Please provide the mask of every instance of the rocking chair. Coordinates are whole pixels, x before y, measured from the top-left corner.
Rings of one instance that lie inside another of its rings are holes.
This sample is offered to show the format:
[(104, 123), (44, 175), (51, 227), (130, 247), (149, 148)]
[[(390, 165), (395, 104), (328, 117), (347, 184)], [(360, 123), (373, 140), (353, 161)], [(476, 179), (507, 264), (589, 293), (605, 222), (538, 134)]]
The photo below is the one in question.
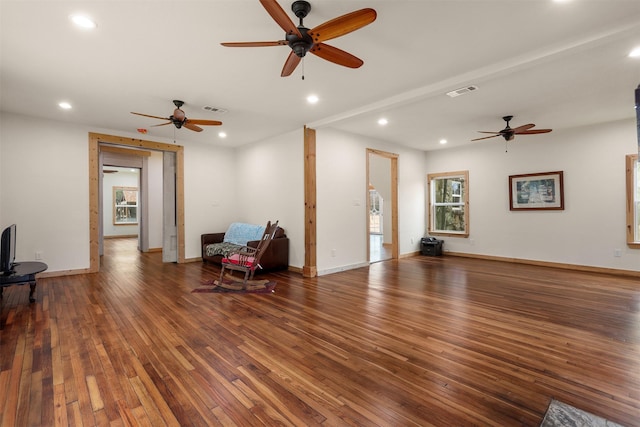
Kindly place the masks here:
[(252, 280), (256, 269), (262, 269), (260, 262), (260, 258), (274, 237), (278, 227), (278, 220), (273, 224), (269, 221), (266, 226), (265, 230), (261, 239), (256, 248), (243, 246), (232, 252), (226, 257), (222, 259), (222, 267), (219, 280), (219, 284), (223, 281), (225, 270), (231, 270), (230, 276), (236, 271), (244, 272), (244, 278), (242, 282), (243, 288), (246, 288), (248, 280)]

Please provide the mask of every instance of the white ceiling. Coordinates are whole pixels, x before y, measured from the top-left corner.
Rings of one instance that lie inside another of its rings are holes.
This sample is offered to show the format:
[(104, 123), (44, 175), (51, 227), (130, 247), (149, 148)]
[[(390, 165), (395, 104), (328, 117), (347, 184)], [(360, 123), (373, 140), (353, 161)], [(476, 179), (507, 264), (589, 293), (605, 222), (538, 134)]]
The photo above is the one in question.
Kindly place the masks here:
[[(540, 128), (562, 129), (635, 116), (633, 92), (640, 82), (640, 60), (626, 57), (631, 49), (640, 45), (640, 0), (574, 0), (561, 3), (547, 0), (311, 0), (312, 9), (304, 23), (309, 29), (340, 15), (368, 6), (377, 10), (378, 19), (367, 27), (327, 42), (364, 60), (360, 69), (344, 68), (310, 54), (289, 78), (279, 75), (290, 49), (286, 46), (259, 48), (222, 48), (221, 42), (283, 40), (284, 34), (257, 0), (91, 1), (50, 1), (0, 0), (0, 107), (2, 111), (88, 125), (95, 128), (135, 132), (137, 128), (148, 128), (147, 140), (155, 137), (199, 141), (221, 146), (239, 146), (309, 126), (317, 128), (328, 126), (424, 150), (440, 149), (439, 139), (449, 139), (449, 146), (504, 143), (500, 137), (474, 143), (478, 130), (497, 131), (504, 128), (503, 115), (514, 115), (512, 127), (534, 122)], [(161, 121), (132, 115), (131, 111), (166, 117), (173, 112), (173, 98), (185, 101), (184, 109), (188, 118), (222, 120), (222, 127), (207, 127), (200, 133), (171, 126), (151, 127)], [(93, 32), (72, 26), (69, 15), (76, 12), (88, 13), (99, 25)], [(477, 85), (479, 90), (451, 99), (444, 93), (468, 85)], [(291, 1), (278, 1), (297, 25), (298, 21), (290, 10)], [(314, 92), (321, 100), (316, 106), (307, 104), (305, 97)], [(228, 110), (224, 115), (203, 110), (205, 105)], [(56, 105), (64, 99), (75, 107), (65, 112)], [(388, 117), (389, 124), (382, 128), (375, 123), (380, 116)], [(553, 138), (554, 133), (515, 138)], [(217, 136), (219, 129), (229, 134), (225, 140)]]

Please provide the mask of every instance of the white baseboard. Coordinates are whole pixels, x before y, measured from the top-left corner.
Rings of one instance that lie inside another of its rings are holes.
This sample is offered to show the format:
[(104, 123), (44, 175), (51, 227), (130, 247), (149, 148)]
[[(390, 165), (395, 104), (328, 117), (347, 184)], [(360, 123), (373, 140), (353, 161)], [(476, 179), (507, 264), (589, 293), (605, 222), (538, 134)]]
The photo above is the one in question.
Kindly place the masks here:
[(336, 273), (349, 270), (365, 267), (367, 267), (371, 264), (368, 262), (363, 262), (365, 263), (360, 263), (343, 266), (338, 267), (324, 270), (318, 270), (317, 276), (321, 276)]

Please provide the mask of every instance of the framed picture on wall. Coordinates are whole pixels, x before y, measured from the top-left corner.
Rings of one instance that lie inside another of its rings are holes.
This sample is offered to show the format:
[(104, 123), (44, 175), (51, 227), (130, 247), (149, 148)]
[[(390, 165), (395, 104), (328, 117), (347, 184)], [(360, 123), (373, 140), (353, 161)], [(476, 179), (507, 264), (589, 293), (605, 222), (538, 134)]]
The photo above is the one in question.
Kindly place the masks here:
[(516, 175), (509, 176), (509, 191), (510, 210), (514, 211), (521, 210), (564, 210), (563, 177), (563, 171), (548, 172)]

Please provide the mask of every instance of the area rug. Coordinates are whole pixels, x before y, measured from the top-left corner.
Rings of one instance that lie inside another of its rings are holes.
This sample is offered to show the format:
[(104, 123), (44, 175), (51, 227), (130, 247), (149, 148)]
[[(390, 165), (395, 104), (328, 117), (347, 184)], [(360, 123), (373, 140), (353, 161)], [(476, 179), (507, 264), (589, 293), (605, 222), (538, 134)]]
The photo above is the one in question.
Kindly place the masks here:
[(552, 400), (548, 408), (540, 427), (622, 427), (621, 425), (581, 410), (569, 405), (556, 400)]
[(203, 283), (203, 286), (197, 288), (192, 291), (192, 293), (271, 293), (275, 292), (276, 283), (268, 280), (255, 280), (247, 281), (246, 289), (243, 289), (243, 284), (241, 281), (237, 281), (225, 278), (221, 283), (219, 280), (211, 280)]

